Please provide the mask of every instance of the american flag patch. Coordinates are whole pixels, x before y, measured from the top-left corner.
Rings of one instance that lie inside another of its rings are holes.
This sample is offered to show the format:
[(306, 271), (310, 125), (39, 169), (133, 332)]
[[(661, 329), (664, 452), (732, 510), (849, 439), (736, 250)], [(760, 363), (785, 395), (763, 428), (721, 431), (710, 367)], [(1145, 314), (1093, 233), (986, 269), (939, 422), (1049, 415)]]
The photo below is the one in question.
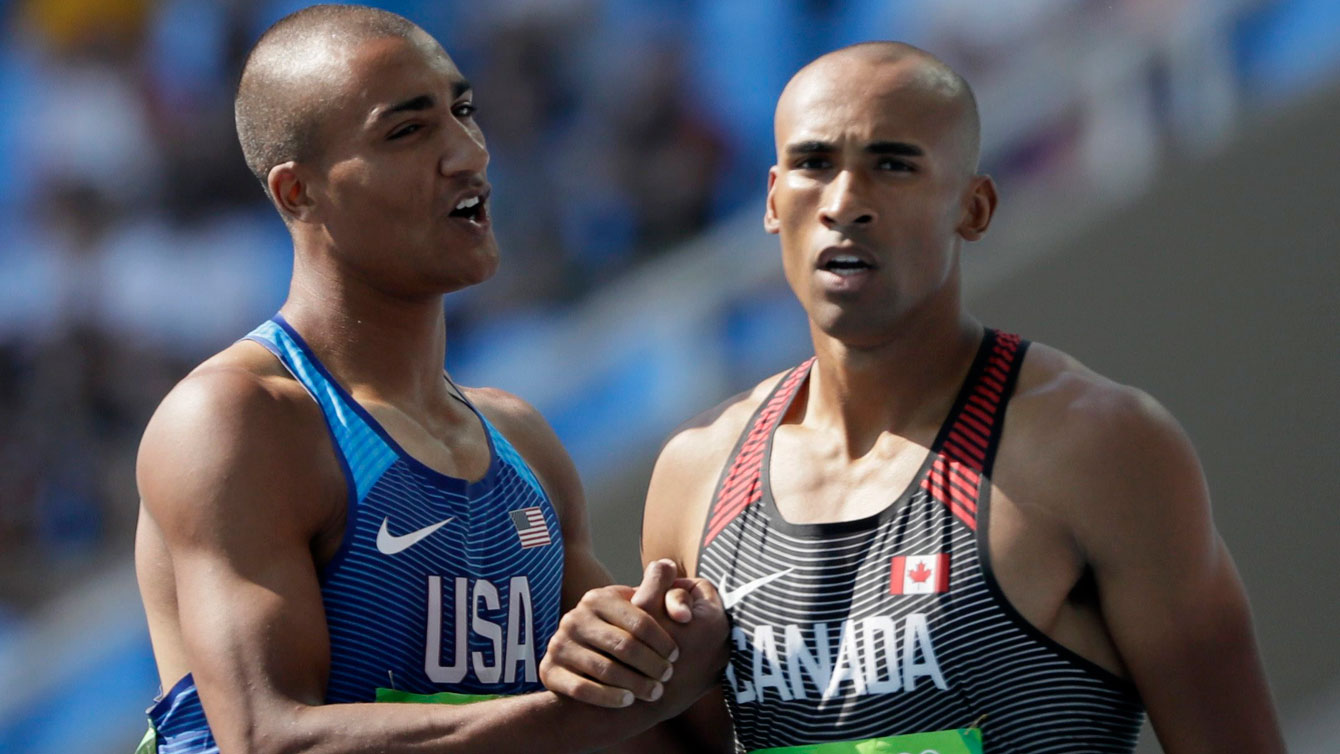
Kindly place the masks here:
[(547, 524), (540, 507), (531, 507), (512, 511), (510, 515), (517, 532), (522, 548), (527, 548), (548, 545), (552, 543)]

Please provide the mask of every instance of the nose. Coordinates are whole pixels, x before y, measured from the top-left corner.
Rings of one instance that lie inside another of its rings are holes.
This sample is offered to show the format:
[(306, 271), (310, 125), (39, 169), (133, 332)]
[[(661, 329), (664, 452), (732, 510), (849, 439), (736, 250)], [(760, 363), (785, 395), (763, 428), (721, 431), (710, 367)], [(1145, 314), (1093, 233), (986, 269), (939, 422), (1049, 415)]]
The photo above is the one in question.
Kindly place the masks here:
[(871, 201), (865, 184), (855, 170), (842, 170), (827, 187), (820, 209), (820, 220), (829, 229), (839, 229), (872, 225), (877, 220), (877, 213)]
[(438, 167), (444, 176), (475, 175), (482, 177), (489, 162), (489, 155), (482, 132), (477, 128), (460, 121), (453, 120), (448, 126), (443, 129), (445, 135), (442, 156)]

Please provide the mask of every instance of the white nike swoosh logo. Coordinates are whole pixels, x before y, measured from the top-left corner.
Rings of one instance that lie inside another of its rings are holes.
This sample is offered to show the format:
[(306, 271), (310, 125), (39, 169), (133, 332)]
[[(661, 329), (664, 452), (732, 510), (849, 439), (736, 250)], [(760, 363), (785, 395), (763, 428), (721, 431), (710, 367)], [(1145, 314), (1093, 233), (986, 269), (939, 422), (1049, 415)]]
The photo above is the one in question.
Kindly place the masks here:
[(397, 536), (390, 534), (388, 527), (389, 518), (384, 518), (377, 536), (376, 545), (379, 551), (386, 555), (395, 555), (419, 542), (439, 529), (453, 519), (449, 517), (439, 522), (406, 534)]
[(795, 568), (789, 568), (783, 571), (764, 576), (749, 582), (729, 591), (722, 590), (721, 595), (725, 609), (731, 609), (750, 593), (792, 572)]

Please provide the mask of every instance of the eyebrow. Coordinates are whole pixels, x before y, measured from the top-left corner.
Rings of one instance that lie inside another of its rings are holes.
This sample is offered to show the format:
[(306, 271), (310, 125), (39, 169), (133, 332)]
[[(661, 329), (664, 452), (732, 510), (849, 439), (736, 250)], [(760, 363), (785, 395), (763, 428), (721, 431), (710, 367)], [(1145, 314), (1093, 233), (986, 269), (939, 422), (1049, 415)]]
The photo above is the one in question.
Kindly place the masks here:
[[(920, 157), (925, 155), (924, 149), (914, 144), (896, 141), (875, 141), (864, 146), (863, 151), (870, 154), (883, 154), (914, 157)], [(795, 143), (787, 146), (786, 152), (791, 155), (832, 153), (838, 151), (838, 147), (833, 143), (815, 140), (809, 140)]]
[[(382, 121), (394, 115), (406, 112), (414, 112), (432, 109), (437, 104), (435, 99), (432, 95), (424, 94), (413, 97), (380, 110), (374, 117), (374, 121)], [(472, 85), (467, 81), (462, 79), (454, 83), (452, 87), (453, 99), (461, 97), (465, 93), (472, 91)]]

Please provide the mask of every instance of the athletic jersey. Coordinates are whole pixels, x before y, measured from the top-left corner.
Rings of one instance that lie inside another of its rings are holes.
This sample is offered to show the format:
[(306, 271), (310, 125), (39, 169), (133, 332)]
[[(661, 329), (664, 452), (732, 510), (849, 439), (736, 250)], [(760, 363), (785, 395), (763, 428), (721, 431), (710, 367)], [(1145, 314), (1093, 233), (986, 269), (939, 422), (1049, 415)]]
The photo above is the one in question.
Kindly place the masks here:
[(768, 474), (773, 434), (810, 370), (813, 358), (785, 375), (753, 416), (722, 473), (701, 540), (698, 573), (719, 585), (732, 621), (731, 656), (723, 682), (739, 751), (756, 751), (832, 742), (883, 742), (806, 748), (802, 751), (1069, 752), (1132, 752), (1144, 712), (1133, 685), (1059, 645), (1025, 620), (1009, 603), (992, 573), (988, 550), (990, 476), (1004, 414), (1027, 344), (1015, 336), (988, 330), (965, 382), (924, 463), (908, 487), (883, 511), (860, 520), (802, 525), (784, 521), (772, 497)]
[[(339, 551), (318, 574), (330, 640), (330, 663), (326, 703), (389, 701), (457, 701), (540, 690), (538, 665), (560, 618), (564, 549), (554, 508), (531, 470), (507, 439), (473, 405), (489, 442), (490, 464), (483, 478), (473, 483), (438, 473), (413, 458), (335, 381), (292, 327), (278, 315), (246, 336), (274, 353), (320, 405), (348, 485), (346, 529)], [(204, 717), (192, 677), (188, 675), (148, 710), (161, 753), (214, 752), (218, 750)]]

